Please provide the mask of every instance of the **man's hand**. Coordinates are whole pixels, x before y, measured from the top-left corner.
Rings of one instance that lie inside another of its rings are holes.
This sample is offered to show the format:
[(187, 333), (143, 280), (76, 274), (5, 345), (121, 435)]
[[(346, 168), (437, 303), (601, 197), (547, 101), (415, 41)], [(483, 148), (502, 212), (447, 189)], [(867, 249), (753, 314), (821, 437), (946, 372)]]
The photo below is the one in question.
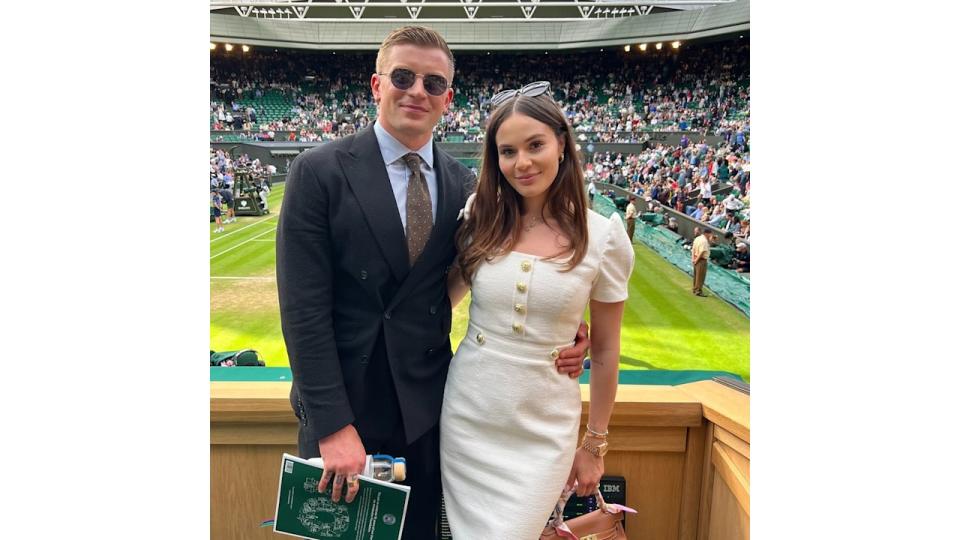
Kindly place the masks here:
[(333, 502), (339, 502), (342, 488), (347, 485), (346, 502), (351, 503), (359, 490), (359, 482), (356, 477), (362, 472), (366, 461), (366, 452), (354, 425), (350, 424), (319, 441), (319, 449), (324, 465), (324, 472), (318, 486), (318, 492), (324, 492), (332, 479), (333, 483), (331, 498)]
[(578, 378), (583, 372), (583, 361), (586, 355), (590, 345), (589, 332), (589, 327), (586, 323), (582, 321), (578, 329), (575, 341), (572, 347), (562, 350), (555, 363), (557, 367), (558, 372), (562, 374), (569, 374), (569, 378)]

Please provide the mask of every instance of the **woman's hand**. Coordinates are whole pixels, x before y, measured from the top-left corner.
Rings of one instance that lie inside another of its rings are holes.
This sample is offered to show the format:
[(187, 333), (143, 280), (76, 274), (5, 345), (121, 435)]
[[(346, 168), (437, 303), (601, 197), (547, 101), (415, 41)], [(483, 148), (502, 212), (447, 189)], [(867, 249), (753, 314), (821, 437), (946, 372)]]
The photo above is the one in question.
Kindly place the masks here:
[(595, 491), (604, 472), (604, 463), (602, 457), (597, 457), (581, 447), (578, 447), (576, 451), (573, 465), (566, 484), (568, 488), (577, 482), (576, 494), (581, 497), (587, 496), (591, 494)]

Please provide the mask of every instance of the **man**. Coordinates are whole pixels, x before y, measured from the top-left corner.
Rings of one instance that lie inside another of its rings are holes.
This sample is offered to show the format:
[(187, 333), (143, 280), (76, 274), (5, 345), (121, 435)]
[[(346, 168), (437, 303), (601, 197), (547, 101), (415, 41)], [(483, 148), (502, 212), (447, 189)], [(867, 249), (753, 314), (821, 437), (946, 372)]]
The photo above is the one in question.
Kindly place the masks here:
[[(412, 486), (403, 537), (418, 540), (436, 538), (440, 501), (439, 441), (438, 424), (446, 376), (452, 353), (450, 345), (451, 308), (445, 282), (455, 255), (454, 235), (474, 178), (465, 167), (432, 143), (432, 131), (453, 98), (454, 58), (443, 38), (433, 30), (408, 26), (392, 31), (381, 44), (370, 86), (379, 109), (375, 124), (352, 135), (320, 145), (299, 155), (290, 167), (277, 234), (277, 277), (282, 326), (293, 374), (291, 403), (299, 420), (299, 451), (302, 458), (323, 455), (325, 471), (318, 488), (324, 490), (333, 483), (332, 500), (338, 501), (345, 486), (347, 503), (353, 501), (366, 454), (383, 453), (407, 458), (407, 485)], [(557, 361), (558, 372), (577, 377), (588, 342), (582, 329), (582, 338)]]
[(678, 222), (676, 218), (672, 216), (668, 218), (668, 223), (667, 228), (675, 233), (677, 233), (679, 228), (679, 226)]
[(697, 207), (691, 215), (692, 218), (699, 221), (702, 221), (704, 216), (706, 212), (706, 206), (702, 203), (698, 203)]
[(734, 261), (733, 261), (735, 270), (739, 273), (750, 273), (750, 259), (749, 248), (746, 243), (738, 242), (736, 245), (736, 250), (734, 254)]
[(215, 189), (211, 189), (211, 203), (212, 213), (215, 220), (216, 226), (214, 233), (218, 233), (223, 232), (222, 219), (221, 221), (222, 205), (222, 199), (219, 192)]
[(713, 238), (713, 231), (709, 229), (705, 229), (703, 233), (695, 238), (693, 243), (692, 250), (693, 282), (693, 293), (698, 296), (703, 297), (708, 296), (701, 291), (704, 283), (707, 271), (707, 264), (710, 254), (710, 243)]
[(631, 195), (625, 212), (625, 216), (627, 227), (627, 233), (632, 243), (634, 238), (634, 234), (637, 215), (638, 213), (635, 205), (636, 197)]
[(257, 191), (261, 204), (263, 213), (270, 214), (269, 210), (268, 197), (270, 193), (270, 186), (268, 181), (265, 177), (256, 182)]
[(702, 203), (710, 200), (712, 196), (712, 189), (709, 177), (705, 175), (701, 174), (701, 179), (699, 197)]
[(223, 204), (226, 208), (227, 215), (223, 222), (224, 223), (232, 223), (236, 221), (234, 203), (234, 199), (232, 189), (225, 187), (219, 190), (219, 193), (222, 199)]

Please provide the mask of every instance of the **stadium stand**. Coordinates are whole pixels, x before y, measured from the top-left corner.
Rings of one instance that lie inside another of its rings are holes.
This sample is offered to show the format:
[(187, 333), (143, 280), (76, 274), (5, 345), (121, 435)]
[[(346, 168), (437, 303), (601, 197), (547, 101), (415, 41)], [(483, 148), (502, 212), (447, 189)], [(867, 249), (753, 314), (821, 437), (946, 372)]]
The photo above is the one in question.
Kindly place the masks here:
[[(692, 131), (734, 135), (749, 124), (749, 43), (737, 40), (688, 46), (678, 51), (633, 55), (594, 50), (555, 56), (531, 54), (462, 54), (458, 56), (454, 103), (437, 128), (438, 141), (467, 142), (480, 140), (489, 97), (501, 89), (523, 86), (534, 72), (538, 78), (550, 81), (581, 141), (620, 142), (641, 142), (645, 132)], [(211, 129), (213, 140), (275, 140), (267, 132), (294, 131), (299, 141), (329, 140), (359, 130), (374, 119), (377, 112), (369, 94), (369, 68), (375, 57), (369, 53), (346, 53), (279, 50), (265, 50), (239, 58), (225, 54), (211, 54)]]

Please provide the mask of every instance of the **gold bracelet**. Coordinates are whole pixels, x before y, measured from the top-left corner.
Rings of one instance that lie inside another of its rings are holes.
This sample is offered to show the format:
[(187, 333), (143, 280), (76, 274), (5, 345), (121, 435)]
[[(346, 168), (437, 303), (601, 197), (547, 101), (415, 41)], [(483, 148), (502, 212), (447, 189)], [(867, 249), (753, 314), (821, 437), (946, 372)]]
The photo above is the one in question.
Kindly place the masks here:
[(597, 432), (590, 428), (589, 424), (585, 425), (586, 432), (592, 435), (597, 438), (606, 438), (609, 434), (609, 430), (607, 430), (602, 433)]

